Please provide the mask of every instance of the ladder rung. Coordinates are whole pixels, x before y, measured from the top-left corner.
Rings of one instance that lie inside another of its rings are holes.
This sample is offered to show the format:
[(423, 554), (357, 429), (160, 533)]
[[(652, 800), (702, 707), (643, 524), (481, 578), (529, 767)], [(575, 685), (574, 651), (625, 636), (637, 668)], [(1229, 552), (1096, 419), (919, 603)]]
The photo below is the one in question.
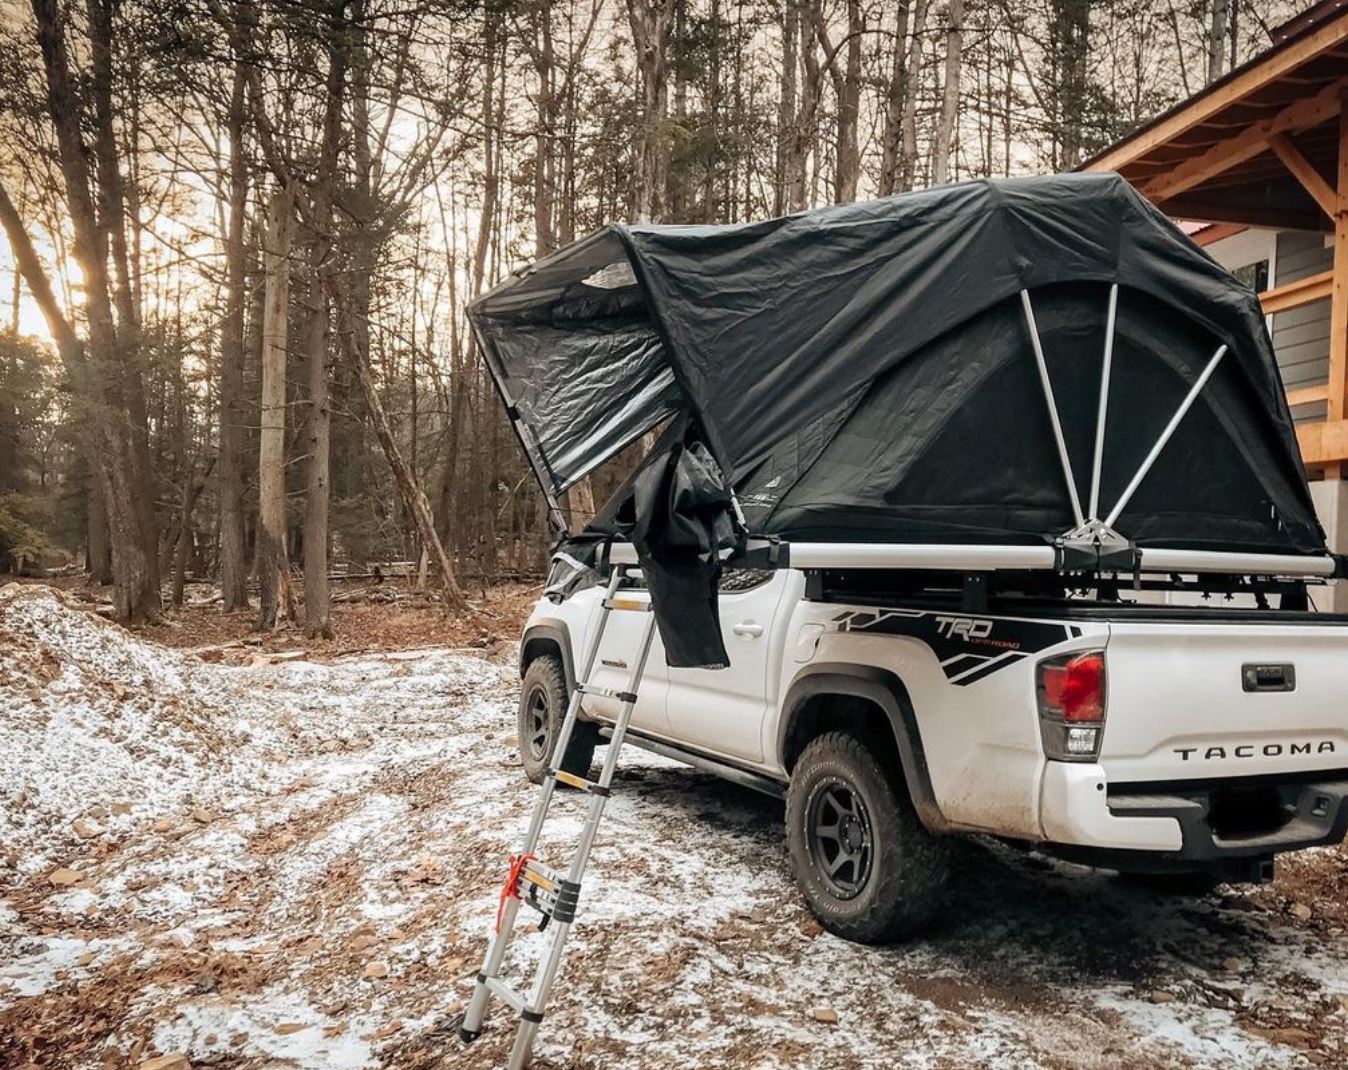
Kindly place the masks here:
[(609, 789), (597, 783), (561, 770), (551, 772), (558, 782), (587, 793), (607, 797), (610, 793)]
[(515, 890), (520, 900), (548, 918), (567, 923), (573, 921), (576, 913), (581, 884), (566, 879), (550, 867), (531, 858), (520, 872)]
[(517, 1012), (523, 1011), (526, 1006), (525, 997), (512, 986), (498, 977), (488, 977), (485, 982), (488, 990), (510, 1006)]
[(525, 865), (521, 873), (521, 879), (546, 891), (554, 891), (561, 880), (560, 875), (550, 867), (534, 859), (530, 859)]
[(643, 612), (650, 612), (652, 608), (651, 602), (633, 599), (609, 598), (603, 603), (606, 608), (613, 610)]

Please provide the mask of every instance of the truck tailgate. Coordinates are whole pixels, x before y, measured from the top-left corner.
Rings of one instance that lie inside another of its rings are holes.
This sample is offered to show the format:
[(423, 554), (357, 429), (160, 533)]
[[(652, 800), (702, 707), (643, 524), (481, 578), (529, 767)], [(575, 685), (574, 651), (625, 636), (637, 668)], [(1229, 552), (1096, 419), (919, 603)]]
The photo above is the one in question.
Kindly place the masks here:
[(1195, 622), (1171, 623), (1151, 621), (1111, 622), (1106, 658), (1108, 691), (1101, 760), (1112, 783), (1295, 773), (1348, 768), (1348, 625), (1307, 623)]

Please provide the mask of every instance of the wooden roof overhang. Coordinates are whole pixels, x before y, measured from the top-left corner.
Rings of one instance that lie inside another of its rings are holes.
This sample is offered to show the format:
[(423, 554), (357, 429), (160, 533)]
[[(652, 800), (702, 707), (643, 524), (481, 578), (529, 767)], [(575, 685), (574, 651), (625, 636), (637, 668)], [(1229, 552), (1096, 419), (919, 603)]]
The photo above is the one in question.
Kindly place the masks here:
[[(1335, 185), (1341, 101), (1348, 84), (1348, 7), (1334, 3), (1324, 20), (1309, 23), (1274, 45), (1270, 50), (1148, 123), (1083, 165), (1084, 170), (1117, 170), (1142, 193), (1173, 217), (1203, 221), (1313, 230), (1332, 230), (1332, 199), (1326, 199)], [(1318, 199), (1307, 184), (1323, 196)]]
[(1336, 233), (1334, 270), (1262, 293), (1265, 308), (1271, 313), (1331, 297), (1330, 371), (1327, 385), (1296, 390), (1293, 404), (1326, 400), (1328, 421), (1298, 425), (1303, 457), (1309, 467), (1335, 478), (1348, 458), (1348, 246), (1348, 12), (1348, 0), (1324, 0), (1278, 30), (1272, 48), (1145, 125), (1082, 165), (1082, 170), (1115, 170), (1173, 219)]

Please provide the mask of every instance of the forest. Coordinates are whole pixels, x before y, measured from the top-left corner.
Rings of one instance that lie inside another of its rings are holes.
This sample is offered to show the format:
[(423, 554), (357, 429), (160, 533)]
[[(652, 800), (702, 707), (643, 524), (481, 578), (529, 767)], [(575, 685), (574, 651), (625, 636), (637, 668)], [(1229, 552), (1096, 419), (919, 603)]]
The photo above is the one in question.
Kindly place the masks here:
[[(1280, 0), (303, 0), (0, 0), (0, 360), (0, 572), (84, 571), (110, 589), (116, 618), (153, 622), (193, 578), (219, 583), (223, 611), (253, 610), (260, 630), (289, 618), (311, 638), (332, 634), (330, 575), (404, 560), (450, 611), (465, 605), (465, 576), (481, 583), (541, 573), (554, 531), (467, 325), (465, 306), (508, 273), (609, 221), (712, 223), (750, 220), (970, 178), (1071, 169), (1126, 132), (1268, 47), (1271, 29), (1297, 10)], [(584, 524), (617, 478), (603, 471), (568, 494), (571, 525)]]

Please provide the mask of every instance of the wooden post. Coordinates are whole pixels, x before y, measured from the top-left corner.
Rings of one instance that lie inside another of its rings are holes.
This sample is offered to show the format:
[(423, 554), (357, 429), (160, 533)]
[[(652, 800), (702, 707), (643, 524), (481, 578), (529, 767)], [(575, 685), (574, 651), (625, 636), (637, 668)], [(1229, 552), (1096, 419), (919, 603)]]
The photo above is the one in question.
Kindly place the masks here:
[[(1341, 99), (1336, 189), (1335, 236), (1331, 297), (1330, 342), (1327, 398), (1328, 402), (1327, 420), (1331, 423), (1343, 420), (1348, 406), (1348, 105), (1348, 90)], [(1335, 461), (1325, 465), (1325, 479), (1340, 479), (1342, 474), (1342, 463)]]

